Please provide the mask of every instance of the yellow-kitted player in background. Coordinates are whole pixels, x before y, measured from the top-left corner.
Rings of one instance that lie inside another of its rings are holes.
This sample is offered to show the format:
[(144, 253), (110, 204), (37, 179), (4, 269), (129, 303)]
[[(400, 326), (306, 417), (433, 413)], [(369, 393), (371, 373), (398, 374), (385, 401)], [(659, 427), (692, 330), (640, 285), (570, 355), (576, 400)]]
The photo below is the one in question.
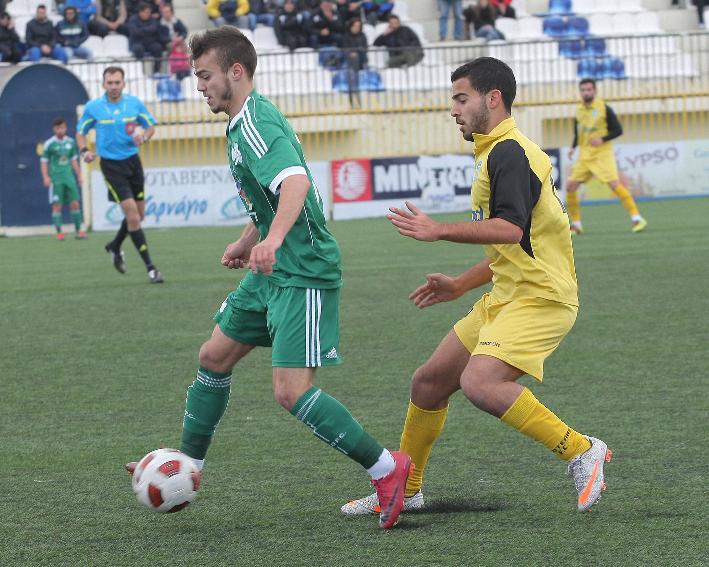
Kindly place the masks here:
[(577, 109), (574, 125), (574, 139), (568, 157), (573, 158), (576, 146), (580, 147), (580, 155), (573, 168), (566, 186), (567, 196), (567, 208), (571, 223), (570, 228), (573, 233), (579, 234), (583, 232), (580, 209), (580, 200), (578, 192), (579, 185), (594, 177), (609, 185), (631, 217), (633, 232), (640, 232), (647, 226), (647, 222), (640, 214), (637, 206), (629, 190), (620, 182), (611, 140), (622, 135), (622, 126), (612, 109), (601, 99), (596, 97), (596, 82), (592, 79), (582, 79), (579, 84), (580, 95), (582, 100)]

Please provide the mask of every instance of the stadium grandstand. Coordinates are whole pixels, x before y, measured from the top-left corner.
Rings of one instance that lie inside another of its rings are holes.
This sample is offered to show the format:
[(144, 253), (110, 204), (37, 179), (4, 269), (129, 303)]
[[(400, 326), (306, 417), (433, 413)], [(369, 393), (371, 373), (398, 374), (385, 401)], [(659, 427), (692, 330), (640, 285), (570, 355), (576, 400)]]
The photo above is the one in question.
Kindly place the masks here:
[[(254, 42), (259, 56), (255, 87), (270, 98), (286, 113), (301, 137), (308, 156), (314, 160), (433, 155), (468, 152), (463, 141), (440, 126), (449, 106), (450, 72), (461, 63), (486, 54), (506, 61), (515, 71), (518, 87), (515, 115), (523, 130), (548, 148), (569, 145), (579, 79), (589, 77), (601, 81), (602, 98), (611, 101), (625, 128), (624, 142), (704, 138), (709, 117), (709, 33), (699, 27), (697, 10), (691, 2), (673, 7), (671, 0), (514, 0), (516, 18), (499, 17), (494, 24), (502, 39), (486, 40), (479, 37), (439, 41), (439, 16), (434, 3), (423, 0), (396, 0), (392, 12), (419, 37), (424, 56), (414, 65), (392, 66), (387, 48), (373, 46), (375, 39), (387, 29), (388, 22), (364, 19), (363, 31), (368, 44), (366, 64), (353, 73), (343, 58), (323, 57), (323, 50), (302, 46), (291, 51), (280, 45), (273, 27), (263, 24), (244, 26), (243, 32)], [(108, 64), (120, 64), (126, 71), (127, 91), (143, 99), (160, 123), (154, 140), (142, 154), (146, 167), (160, 167), (177, 163), (201, 165), (222, 163), (224, 119), (210, 114), (191, 75), (175, 77), (167, 57), (158, 64), (132, 56), (127, 36), (112, 32), (104, 37), (92, 35), (83, 44), (93, 52), (93, 60), (70, 59), (65, 66), (82, 82), (90, 99), (102, 95), (101, 73)], [(193, 32), (214, 26), (202, 0), (174, 0), (175, 15)], [(21, 38), (40, 0), (13, 0), (6, 5)], [(52, 3), (49, 18), (58, 22), (62, 17)], [(14, 65), (0, 62), (0, 75)], [(327, 55), (338, 50), (329, 46)]]

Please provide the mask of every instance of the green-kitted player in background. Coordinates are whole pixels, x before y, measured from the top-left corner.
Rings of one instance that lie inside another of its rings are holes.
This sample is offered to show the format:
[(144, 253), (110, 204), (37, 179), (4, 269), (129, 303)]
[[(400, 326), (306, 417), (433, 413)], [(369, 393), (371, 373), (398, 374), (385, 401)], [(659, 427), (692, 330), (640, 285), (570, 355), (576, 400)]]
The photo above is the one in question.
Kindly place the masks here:
[(62, 231), (62, 207), (65, 203), (69, 205), (77, 239), (87, 239), (86, 233), (81, 227), (82, 219), (79, 188), (82, 182), (80, 169), (78, 160), (79, 154), (75, 140), (67, 135), (67, 122), (61, 118), (57, 118), (52, 123), (54, 135), (44, 143), (40, 164), (44, 186), (52, 189), (52, 221), (56, 229), (58, 240), (64, 240), (64, 235)]

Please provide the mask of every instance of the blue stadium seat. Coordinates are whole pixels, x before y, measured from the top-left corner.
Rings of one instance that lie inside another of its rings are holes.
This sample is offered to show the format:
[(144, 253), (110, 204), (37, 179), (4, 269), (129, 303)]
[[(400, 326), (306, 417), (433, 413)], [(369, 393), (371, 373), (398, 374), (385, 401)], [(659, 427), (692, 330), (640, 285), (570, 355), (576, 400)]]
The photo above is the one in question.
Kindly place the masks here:
[(579, 59), (583, 54), (583, 44), (581, 40), (560, 40), (559, 43), (559, 56), (565, 57), (573, 59)]
[(572, 0), (549, 0), (549, 13), (554, 14), (566, 14), (572, 12)]
[[(377, 71), (371, 70), (360, 70), (358, 76), (358, 84), (355, 90), (364, 91), (384, 91), (385, 89), (381, 76)], [(332, 89), (337, 92), (342, 92), (347, 93), (350, 89), (348, 73), (348, 69), (341, 69), (333, 74), (332, 81)]]
[(579, 78), (588, 78), (600, 80), (603, 76), (604, 62), (595, 58), (580, 58), (577, 64), (577, 74)]
[(584, 37), (588, 35), (589, 29), (589, 22), (585, 17), (574, 16), (567, 19), (567, 30), (566, 35), (573, 37)]
[(567, 24), (565, 19), (558, 16), (549, 16), (544, 18), (543, 23), (543, 33), (548, 36), (557, 38), (566, 36), (567, 32)]
[(157, 92), (158, 100), (162, 102), (179, 102), (185, 100), (185, 95), (182, 93), (181, 82), (169, 76), (162, 75), (158, 80), (157, 85)]
[(624, 62), (621, 59), (613, 57), (607, 57), (603, 62), (603, 68), (602, 70), (603, 78), (607, 78), (611, 79), (620, 80), (626, 79), (625, 68)]
[(601, 38), (586, 38), (583, 52), (583, 56), (590, 57), (603, 57), (607, 55), (607, 48), (605, 39)]

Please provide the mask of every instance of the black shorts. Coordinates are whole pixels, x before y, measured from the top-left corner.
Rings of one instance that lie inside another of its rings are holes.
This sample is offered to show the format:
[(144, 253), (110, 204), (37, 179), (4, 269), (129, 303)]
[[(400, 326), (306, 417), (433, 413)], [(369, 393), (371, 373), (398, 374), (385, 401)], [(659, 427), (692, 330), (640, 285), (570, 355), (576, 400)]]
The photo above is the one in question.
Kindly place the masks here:
[(108, 200), (114, 202), (119, 202), (129, 199), (134, 199), (137, 201), (144, 201), (144, 174), (142, 164), (138, 154), (123, 160), (114, 160), (101, 158), (100, 167), (108, 189)]

